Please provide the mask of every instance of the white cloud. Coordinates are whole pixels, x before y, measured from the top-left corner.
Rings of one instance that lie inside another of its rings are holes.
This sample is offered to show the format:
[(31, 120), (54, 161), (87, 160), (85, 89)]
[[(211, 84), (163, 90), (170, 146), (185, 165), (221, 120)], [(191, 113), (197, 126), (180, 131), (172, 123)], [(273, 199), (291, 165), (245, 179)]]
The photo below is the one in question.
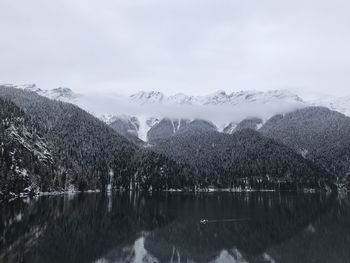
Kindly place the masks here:
[(142, 119), (146, 119), (152, 117), (160, 118), (185, 119), (191, 120), (196, 119), (204, 119), (212, 122), (218, 127), (222, 127), (232, 122), (238, 123), (247, 118), (258, 117), (265, 121), (277, 114), (284, 114), (307, 106), (309, 104), (291, 99), (276, 99), (270, 98), (267, 104), (262, 98), (255, 101), (240, 101), (236, 104), (208, 105), (195, 104), (193, 105), (165, 103), (145, 104), (131, 103), (129, 97), (118, 95), (109, 94), (107, 95), (103, 94), (99, 95), (93, 93), (80, 97), (76, 103), (84, 109), (97, 116), (101, 116), (107, 114), (120, 116), (121, 115), (135, 116)]

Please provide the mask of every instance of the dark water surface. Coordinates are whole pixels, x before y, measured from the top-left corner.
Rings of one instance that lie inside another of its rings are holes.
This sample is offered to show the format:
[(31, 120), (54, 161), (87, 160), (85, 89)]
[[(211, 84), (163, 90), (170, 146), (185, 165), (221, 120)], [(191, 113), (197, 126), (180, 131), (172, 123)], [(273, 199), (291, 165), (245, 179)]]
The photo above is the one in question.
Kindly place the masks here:
[[(68, 262), (222, 262), (350, 262), (350, 199), (316, 194), (274, 193), (224, 193), (202, 194), (169, 193), (157, 194), (120, 193), (111, 195), (95, 194), (82, 194), (71, 196), (57, 196), (41, 197), (35, 200), (21, 200), (0, 204), (0, 262), (32, 262), (41, 263)], [(207, 224), (199, 223), (202, 219), (208, 220)]]

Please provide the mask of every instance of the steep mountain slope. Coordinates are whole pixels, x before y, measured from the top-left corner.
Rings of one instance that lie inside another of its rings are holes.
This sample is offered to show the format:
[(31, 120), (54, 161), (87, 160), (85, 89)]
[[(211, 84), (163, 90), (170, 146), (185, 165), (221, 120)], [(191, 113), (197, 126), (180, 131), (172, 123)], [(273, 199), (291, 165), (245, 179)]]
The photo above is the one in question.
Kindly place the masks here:
[(204, 120), (196, 119), (183, 126), (178, 130), (178, 134), (183, 136), (192, 134), (195, 135), (207, 132), (216, 132), (217, 130), (216, 126), (212, 123), (208, 121)]
[[(179, 132), (186, 131), (193, 129), (193, 132), (197, 132), (197, 130), (215, 130), (216, 132), (217, 128), (213, 123), (203, 120), (195, 119), (191, 121), (187, 119), (174, 119), (166, 118), (160, 119), (154, 118), (146, 119), (146, 123), (143, 124), (144, 127), (142, 127), (140, 121), (136, 117), (124, 116), (114, 116), (110, 118), (109, 126), (115, 130), (118, 133), (129, 139), (132, 142), (138, 145), (144, 145), (144, 141), (151, 145), (155, 145), (171, 137)], [(140, 130), (143, 128), (143, 131)]]
[(232, 134), (232, 133), (240, 131), (244, 129), (250, 129), (257, 130), (261, 128), (263, 123), (263, 122), (261, 119), (257, 118), (248, 118), (241, 121), (241, 122), (237, 124), (233, 123), (229, 124), (223, 131), (225, 133)]
[(156, 144), (163, 140), (168, 138), (173, 135), (178, 131), (180, 126), (186, 125), (187, 120), (173, 120), (165, 118), (153, 126), (152, 127), (148, 132), (147, 135), (148, 142), (152, 144)]
[(138, 131), (140, 127), (139, 121), (135, 117), (121, 116), (114, 116), (109, 124), (109, 126), (119, 134), (125, 137), (126, 138), (130, 141), (137, 145), (142, 145), (143, 141), (142, 140), (138, 138)]
[(326, 108), (320, 107), (311, 107), (303, 109), (284, 115), (278, 115), (272, 118), (259, 130), (262, 134), (275, 139), (289, 146), (307, 158), (311, 160), (331, 173), (340, 177), (340, 181), (347, 177), (349, 181), (350, 173), (350, 118), (338, 112), (332, 111)]
[(83, 190), (88, 188), (93, 189), (101, 189), (106, 185), (108, 173), (113, 172), (116, 177), (121, 177), (131, 174), (127, 168), (137, 148), (134, 144), (128, 142), (125, 138), (118, 135), (101, 121), (95, 118), (81, 109), (74, 105), (48, 99), (38, 95), (36, 93), (12, 88), (2, 87), (0, 90), (0, 96), (11, 100), (19, 106), (35, 121), (43, 128), (43, 135), (52, 145), (54, 158), (60, 168), (57, 172), (58, 174), (58, 185), (63, 188), (67, 189), (72, 186), (77, 189)]
[(80, 98), (82, 97), (82, 95), (74, 93), (71, 89), (64, 87), (60, 87), (50, 90), (43, 89), (39, 88), (36, 84), (14, 85), (10, 84), (6, 84), (4, 85), (0, 85), (10, 88), (16, 88), (34, 92), (40, 95), (51, 99), (63, 101), (65, 102), (78, 103)]
[[(31, 92), (7, 87), (0, 87), (0, 96), (12, 101), (23, 109), (29, 118), (40, 126), (44, 137), (50, 144), (53, 159), (57, 167), (51, 174), (51, 183), (61, 189), (77, 189), (81, 190), (94, 189), (104, 190), (107, 186), (128, 188), (133, 187), (153, 187), (153, 184), (158, 184), (157, 180), (150, 179), (159, 176), (168, 176), (167, 171), (176, 170), (179, 174), (183, 166), (179, 166), (168, 158), (143, 150), (123, 137), (119, 135), (111, 128), (101, 121), (74, 105), (48, 99)], [(188, 173), (188, 177), (193, 176)]]
[(202, 120), (197, 119), (192, 121), (180, 119), (162, 119), (159, 123), (155, 124), (150, 130), (147, 135), (148, 139), (148, 142), (152, 144), (152, 145), (156, 145), (176, 134), (186, 132), (193, 132), (193, 133), (209, 131), (216, 131), (216, 126), (208, 121)]
[(50, 147), (41, 135), (40, 127), (27, 117), (22, 110), (10, 101), (0, 98), (0, 195), (18, 194), (23, 191), (27, 192), (36, 191), (41, 188), (44, 191), (53, 188), (53, 181), (51, 177), (54, 166), (54, 162), (52, 156)]
[(223, 187), (241, 186), (244, 187), (248, 185), (254, 188), (264, 188), (275, 187), (280, 184), (287, 188), (294, 188), (298, 185), (317, 187), (322, 185), (323, 178), (322, 171), (289, 148), (273, 140), (264, 137), (257, 132), (249, 129), (246, 129), (231, 135), (220, 133), (214, 131), (208, 132), (184, 132), (174, 136), (152, 148), (156, 152), (164, 154), (182, 162), (188, 163), (197, 168), (201, 172), (203, 185), (213, 185)]

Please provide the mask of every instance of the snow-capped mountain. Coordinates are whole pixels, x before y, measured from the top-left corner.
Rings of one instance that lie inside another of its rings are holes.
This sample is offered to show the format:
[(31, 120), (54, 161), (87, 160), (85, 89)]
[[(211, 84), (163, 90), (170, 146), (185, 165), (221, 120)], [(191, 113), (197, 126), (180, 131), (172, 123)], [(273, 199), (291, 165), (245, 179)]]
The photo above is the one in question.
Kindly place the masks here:
[(337, 111), (342, 113), (345, 115), (350, 116), (350, 95), (342, 97), (331, 97), (319, 99), (311, 102), (313, 106), (323, 106), (335, 111)]
[(71, 102), (75, 100), (79, 97), (79, 95), (74, 93), (71, 89), (64, 87), (61, 87), (54, 89), (47, 91), (47, 92), (46, 96), (53, 99), (58, 100), (62, 100), (66, 101)]
[(211, 122), (216, 126), (218, 131), (226, 133), (233, 133), (238, 129), (247, 125), (252, 128), (257, 129), (266, 121), (275, 114), (283, 114), (301, 108), (309, 106), (324, 106), (350, 116), (350, 97), (321, 99), (316, 101), (305, 101), (299, 96), (287, 90), (255, 91), (241, 91), (229, 93), (220, 90), (211, 94), (203, 96), (192, 96), (181, 93), (168, 96), (158, 91), (143, 91), (125, 97), (121, 96), (99, 96), (98, 103), (95, 95), (82, 95), (74, 93), (71, 89), (62, 87), (51, 90), (41, 89), (34, 84), (29, 85), (10, 85), (14, 87), (32, 91), (52, 99), (73, 103), (93, 114), (109, 125), (118, 132), (132, 140), (139, 139), (146, 142), (155, 136), (161, 137), (160, 131), (166, 131), (167, 136), (177, 132), (176, 126), (180, 123), (188, 123), (196, 119), (200, 119)]
[(214, 106), (219, 105), (225, 105), (232, 106), (237, 105), (242, 103), (253, 102), (259, 102), (264, 104), (269, 103), (280, 101), (290, 102), (303, 103), (303, 99), (297, 95), (290, 92), (286, 90), (274, 90), (265, 92), (255, 91), (245, 91), (233, 92), (228, 94), (224, 91), (218, 91), (214, 93), (210, 94), (206, 96), (190, 96), (182, 93), (174, 94), (176, 95), (167, 96), (160, 92), (151, 91), (149, 92), (142, 91), (138, 93), (131, 95), (129, 99), (130, 102), (140, 105), (155, 104), (169, 104), (192, 105), (210, 105)]
[[(170, 127), (177, 127), (179, 123), (187, 123), (196, 119), (200, 119), (213, 123), (220, 132), (233, 133), (234, 129), (243, 119), (257, 117), (264, 120), (277, 113), (284, 113), (290, 109), (305, 107), (306, 103), (297, 95), (285, 90), (276, 90), (264, 92), (256, 91), (243, 91), (228, 93), (224, 91), (218, 91), (205, 96), (191, 96), (181, 93), (169, 96), (157, 91), (142, 91), (128, 97), (118, 96), (98, 96), (98, 101), (96, 95), (86, 94), (82, 95), (74, 93), (71, 89), (62, 87), (51, 90), (42, 89), (33, 84), (29, 85), (10, 85), (13, 87), (35, 92), (41, 95), (53, 99), (73, 103), (93, 114), (108, 124), (118, 132), (127, 137), (140, 139), (148, 142), (150, 135), (153, 139), (156, 133), (158, 137), (162, 137), (159, 131), (166, 130), (168, 135), (174, 133), (170, 130), (178, 131)], [(170, 120), (166, 122), (161, 121), (164, 119)]]
[(130, 102), (132, 102), (140, 104), (140, 105), (149, 104), (162, 103), (165, 97), (165, 96), (163, 93), (154, 91), (149, 92), (141, 91), (141, 92), (134, 94), (130, 96)]
[[(198, 118), (212, 122), (216, 126), (219, 131), (230, 134), (236, 131), (236, 126), (240, 127), (240, 122), (244, 119), (248, 119), (250, 124), (251, 118), (257, 117), (261, 123), (268, 118), (277, 113), (284, 113), (291, 109), (301, 108), (308, 105), (301, 97), (286, 90), (273, 90), (268, 92), (252, 91), (243, 91), (228, 93), (224, 91), (220, 91), (204, 96), (191, 96), (181, 93), (169, 96), (157, 91), (144, 92), (144, 91), (131, 95), (128, 100), (130, 104), (147, 108), (159, 108), (159, 112), (163, 108), (169, 107), (174, 110), (181, 112), (181, 107), (186, 106), (189, 111), (194, 110), (205, 112), (210, 109), (212, 113)], [(174, 112), (166, 116), (155, 116), (153, 115), (149, 118), (157, 121), (149, 125), (146, 124), (142, 125), (143, 122), (150, 122), (147, 118), (143, 117), (139, 122), (139, 127), (143, 127), (142, 131), (138, 132), (140, 138), (145, 141), (154, 141), (155, 130), (157, 134), (156, 137), (168, 137), (176, 133), (178, 123), (188, 123), (195, 118), (184, 113), (183, 116), (178, 116), (174, 117)], [(255, 125), (250, 126), (258, 129), (263, 124)], [(241, 117), (230, 117), (230, 115), (241, 115)], [(113, 116), (107, 119), (113, 120)], [(163, 131), (164, 134), (158, 134)], [(245, 123), (241, 125), (245, 126)]]
[[(110, 124), (118, 131), (122, 125), (124, 132), (126, 127), (133, 127), (131, 133), (135, 134), (144, 141), (154, 142), (162, 138), (166, 138), (176, 133), (179, 123), (183, 124), (187, 124), (196, 119), (200, 119), (211, 122), (216, 126), (218, 131), (231, 134), (236, 131), (238, 127), (245, 127), (249, 123), (249, 127), (256, 129), (262, 126), (263, 121), (275, 114), (288, 112), (288, 109), (302, 108), (308, 105), (301, 97), (286, 90), (274, 90), (266, 92), (254, 91), (243, 91), (228, 93), (224, 91), (220, 91), (204, 96), (190, 96), (182, 93), (178, 93), (174, 95), (168, 96), (158, 91), (142, 91), (132, 95), (128, 98), (128, 102), (132, 105), (147, 109), (155, 109), (153, 115), (140, 117), (128, 117), (115, 115), (103, 116), (103, 120)], [(202, 117), (188, 115), (185, 111), (202, 111)], [(175, 117), (174, 113), (170, 112), (166, 116), (167, 106), (172, 111), (184, 112)], [(132, 118), (136, 118), (138, 125), (133, 125)], [(238, 118), (230, 115), (242, 115)], [(243, 119), (247, 119), (244, 123), (240, 124)], [(207, 111), (212, 111), (211, 114), (206, 114)], [(221, 115), (227, 115), (224, 119)], [(121, 126), (121, 120), (125, 121)], [(160, 113), (158, 116), (157, 111)]]
[(5, 86), (22, 89), (25, 90), (35, 92), (38, 94), (51, 99), (74, 103), (81, 95), (79, 94), (74, 93), (71, 89), (64, 87), (60, 87), (53, 89), (50, 90), (38, 88), (36, 84), (30, 84), (16, 85), (6, 84)]
[(117, 120), (121, 118), (123, 120), (125, 120), (126, 116), (128, 118), (130, 117), (126, 115), (119, 115), (119, 116), (111, 114), (104, 114), (100, 116), (99, 115), (99, 119), (100, 119), (104, 122), (109, 125)]

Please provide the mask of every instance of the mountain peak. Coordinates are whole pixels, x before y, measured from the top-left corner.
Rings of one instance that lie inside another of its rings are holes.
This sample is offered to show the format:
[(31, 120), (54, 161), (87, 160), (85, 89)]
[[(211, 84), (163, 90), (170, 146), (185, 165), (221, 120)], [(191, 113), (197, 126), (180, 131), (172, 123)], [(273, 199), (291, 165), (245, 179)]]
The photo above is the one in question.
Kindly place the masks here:
[(52, 98), (53, 99), (61, 99), (72, 100), (76, 98), (77, 98), (78, 95), (73, 92), (70, 88), (64, 87), (60, 87), (47, 91), (48, 97)]
[(21, 89), (29, 91), (32, 91), (37, 93), (41, 92), (41, 89), (37, 87), (37, 85), (33, 83), (34, 84), (21, 84), (17, 85), (11, 84), (3, 84), (3, 86), (15, 88)]
[(215, 92), (208, 95), (210, 97), (221, 96), (219, 97), (223, 96), (227, 96), (226, 91), (222, 90), (219, 90), (215, 91)]
[(164, 94), (158, 91), (148, 91), (150, 92), (145, 91), (141, 91), (137, 93), (130, 96), (130, 101), (134, 103), (141, 104), (150, 104), (161, 103), (163, 100), (165, 96)]
[(21, 88), (26, 90), (37, 91), (42, 89), (38, 88), (36, 84), (22, 84), (24, 85), (20, 85), (16, 87)]
[(262, 92), (263, 91), (244, 91), (232, 92), (230, 95), (223, 90), (219, 90), (206, 96), (190, 96), (183, 93), (179, 93), (167, 97), (163, 93), (156, 91), (152, 91), (148, 92), (144, 91), (139, 92), (130, 96), (130, 102), (132, 102), (140, 105), (161, 103), (164, 104), (172, 104), (195, 105), (236, 105), (242, 103), (258, 102), (264, 104), (272, 102), (285, 101), (293, 102), (298, 103), (303, 103), (303, 100), (297, 95), (286, 90), (274, 90)]
[(50, 89), (43, 89), (39, 88), (36, 84), (25, 84), (17, 85), (7, 84), (3, 86), (6, 86), (19, 89), (20, 89), (37, 93), (37, 94), (51, 99), (64, 101), (67, 102), (72, 102), (80, 96), (80, 95), (73, 92), (70, 88), (64, 87), (60, 87), (49, 90)]
[(177, 94), (170, 96), (167, 98), (167, 102), (171, 104), (192, 104), (193, 97), (191, 96), (189, 96), (183, 93), (177, 93)]

